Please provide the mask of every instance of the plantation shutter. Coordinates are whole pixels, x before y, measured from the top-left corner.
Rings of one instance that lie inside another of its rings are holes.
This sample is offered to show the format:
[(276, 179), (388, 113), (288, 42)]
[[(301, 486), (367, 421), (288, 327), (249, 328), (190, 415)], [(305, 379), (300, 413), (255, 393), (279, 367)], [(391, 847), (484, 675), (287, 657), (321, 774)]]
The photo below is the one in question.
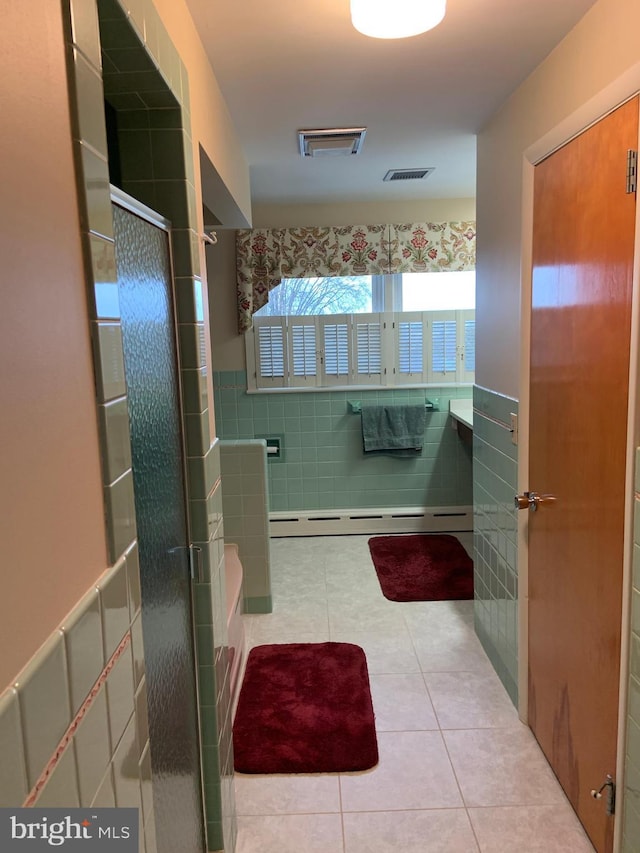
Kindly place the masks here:
[(332, 385), (341, 385), (348, 384), (350, 380), (350, 368), (351, 354), (350, 350), (349, 319), (348, 315), (333, 315), (320, 318), (321, 323), (324, 351), (323, 384)]
[(306, 387), (370, 386), (473, 383), (475, 379), (475, 311), (411, 312), (282, 317), (254, 317), (254, 327), (247, 335), (247, 366), (256, 365), (249, 375), (249, 390)]
[(426, 323), (426, 316), (424, 312), (402, 312), (394, 315), (395, 337), (395, 384), (420, 383), (425, 381), (426, 365), (425, 345), (427, 340)]
[(317, 348), (316, 341), (317, 337), (316, 318), (312, 317), (301, 317), (289, 318), (288, 334), (289, 352), (290, 356), (289, 381), (289, 386), (299, 386), (316, 385), (318, 372), (317, 363)]
[(381, 384), (383, 373), (383, 357), (382, 322), (379, 314), (358, 314), (353, 316), (354, 349), (355, 351), (353, 383), (358, 384)]
[(430, 332), (430, 365), (428, 382), (456, 381), (457, 365), (457, 348), (458, 344), (456, 312), (438, 311), (440, 312), (430, 312), (428, 324)]
[(286, 334), (285, 319), (280, 317), (260, 318), (254, 322), (254, 328), (256, 355), (256, 384), (258, 388), (283, 387), (287, 386), (287, 371)]
[(458, 381), (463, 382), (473, 382), (475, 378), (475, 311), (459, 311), (460, 346), (461, 356), (459, 363), (459, 374)]

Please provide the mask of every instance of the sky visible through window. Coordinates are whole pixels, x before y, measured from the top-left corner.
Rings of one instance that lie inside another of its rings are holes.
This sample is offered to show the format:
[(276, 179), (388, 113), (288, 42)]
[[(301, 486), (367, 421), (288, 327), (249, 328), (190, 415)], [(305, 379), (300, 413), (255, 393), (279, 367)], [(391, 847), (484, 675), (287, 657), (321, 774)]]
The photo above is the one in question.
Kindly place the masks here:
[(372, 276), (359, 276), (357, 277), (324, 277), (285, 279), (269, 293), (269, 302), (257, 312), (255, 316), (292, 316), (361, 313), (372, 311)]
[(403, 274), (402, 279), (402, 311), (412, 311), (458, 310), (475, 309), (475, 271), (445, 272)]
[[(270, 292), (268, 303), (256, 313), (256, 317), (369, 313), (380, 310), (385, 290), (383, 277), (363, 276), (345, 277), (321, 277), (286, 279)], [(475, 271), (462, 272), (411, 273), (393, 277), (395, 284), (393, 299), (387, 291), (387, 302), (394, 302), (385, 306), (386, 310), (419, 311), (475, 309)], [(376, 286), (380, 295), (380, 299), (373, 299)]]

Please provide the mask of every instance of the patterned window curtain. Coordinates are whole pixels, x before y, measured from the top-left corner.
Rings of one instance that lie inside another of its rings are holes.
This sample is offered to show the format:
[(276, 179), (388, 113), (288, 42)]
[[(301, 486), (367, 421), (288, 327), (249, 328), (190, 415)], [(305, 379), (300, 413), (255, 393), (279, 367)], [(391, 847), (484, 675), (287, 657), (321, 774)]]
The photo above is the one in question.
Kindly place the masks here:
[(251, 328), (253, 314), (267, 303), (270, 291), (284, 278), (298, 278), (316, 276), (378, 275), (392, 273), (475, 269), (475, 222), (448, 222), (389, 225), (306, 227), (283, 229), (259, 229), (238, 231), (236, 241), (237, 263), (237, 286), (240, 334)]
[(459, 222), (405, 224), (391, 225), (389, 229), (389, 273), (454, 271), (475, 270), (476, 250), (476, 235), (475, 222)]
[(280, 230), (254, 229), (237, 231), (236, 238), (237, 291), (239, 319), (239, 332), (243, 333), (252, 327), (252, 315), (268, 302), (269, 291), (278, 285), (282, 279), (281, 268)]

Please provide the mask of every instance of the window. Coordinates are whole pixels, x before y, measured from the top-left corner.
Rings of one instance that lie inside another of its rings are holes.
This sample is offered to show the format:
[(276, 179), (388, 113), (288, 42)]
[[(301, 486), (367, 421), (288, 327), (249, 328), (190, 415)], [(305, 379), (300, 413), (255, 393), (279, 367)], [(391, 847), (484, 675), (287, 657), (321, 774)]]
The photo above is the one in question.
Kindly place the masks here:
[(462, 310), (475, 308), (475, 271), (448, 272), (422, 273), (403, 274), (392, 278), (400, 280), (394, 286), (400, 291), (393, 309), (410, 311), (419, 310)]
[(254, 315), (254, 327), (246, 336), (249, 390), (296, 388), (322, 388), (470, 383), (474, 381), (475, 360), (474, 273), (437, 273), (325, 278), (288, 279), (272, 291), (269, 303)]
[(285, 279), (269, 295), (269, 302), (255, 313), (254, 317), (276, 316), (342, 314), (380, 310), (380, 282), (373, 280), (383, 278), (378, 276), (353, 276), (349, 277), (325, 277)]

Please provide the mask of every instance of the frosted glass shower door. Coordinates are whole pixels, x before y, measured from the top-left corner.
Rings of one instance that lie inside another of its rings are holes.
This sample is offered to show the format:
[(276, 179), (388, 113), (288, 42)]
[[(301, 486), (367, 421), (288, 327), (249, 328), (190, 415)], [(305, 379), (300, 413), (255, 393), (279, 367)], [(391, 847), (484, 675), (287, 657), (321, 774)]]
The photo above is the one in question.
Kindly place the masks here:
[(148, 699), (153, 791), (158, 853), (197, 853), (204, 849), (202, 803), (191, 591), (175, 328), (167, 232), (114, 203), (113, 212), (129, 418), (131, 430), (132, 457), (142, 590), (142, 619)]

